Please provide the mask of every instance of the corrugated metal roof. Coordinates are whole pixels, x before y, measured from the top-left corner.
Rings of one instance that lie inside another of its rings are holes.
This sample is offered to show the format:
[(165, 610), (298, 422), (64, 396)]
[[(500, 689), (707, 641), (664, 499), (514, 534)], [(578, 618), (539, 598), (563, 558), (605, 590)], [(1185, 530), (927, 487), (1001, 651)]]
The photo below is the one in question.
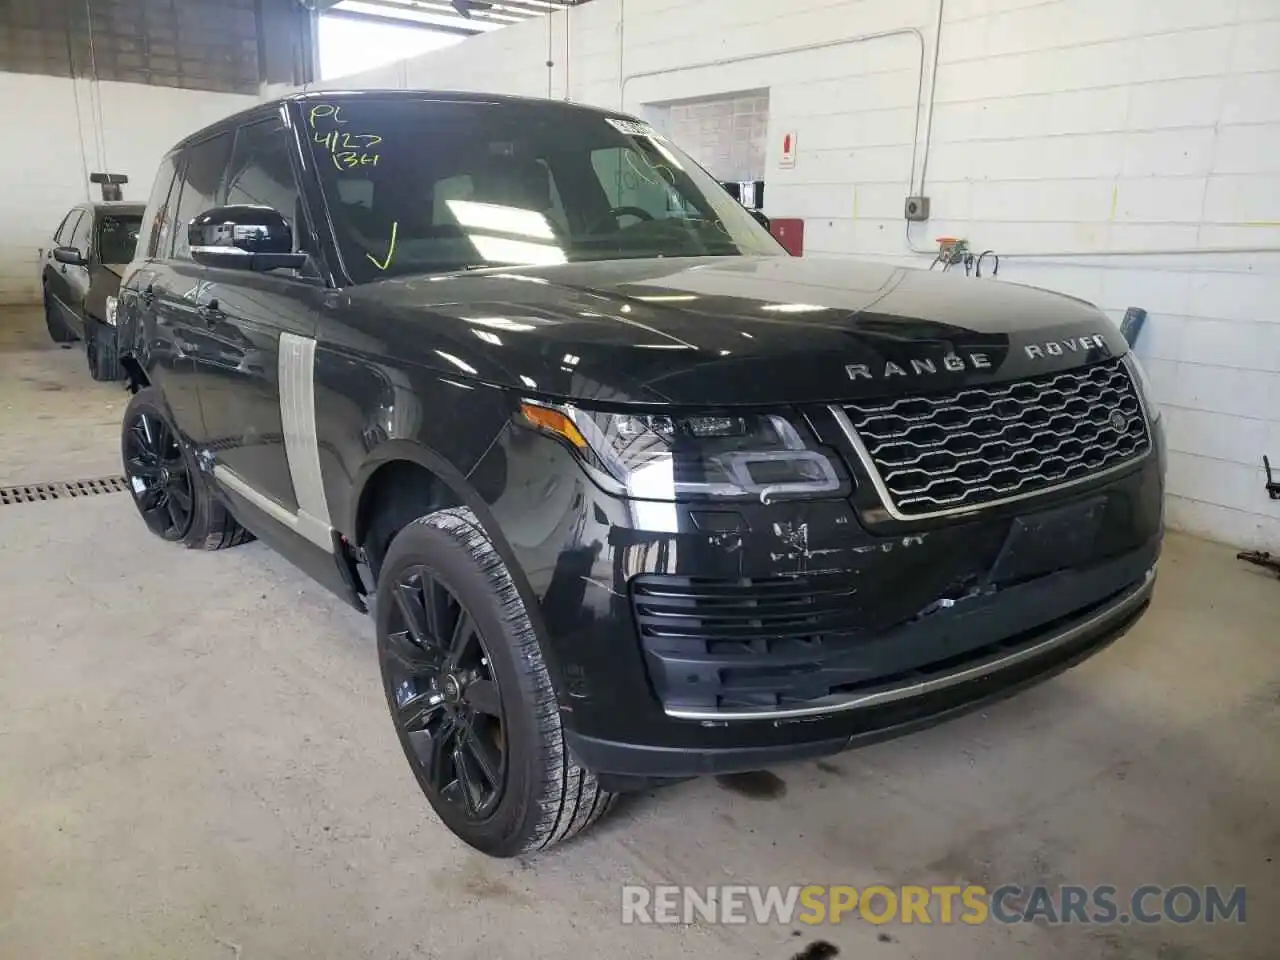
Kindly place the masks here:
[(325, 15), (372, 22), (380, 22), (464, 35), (476, 35), (572, 6), (581, 5), (589, 0), (317, 0), (317, 6)]

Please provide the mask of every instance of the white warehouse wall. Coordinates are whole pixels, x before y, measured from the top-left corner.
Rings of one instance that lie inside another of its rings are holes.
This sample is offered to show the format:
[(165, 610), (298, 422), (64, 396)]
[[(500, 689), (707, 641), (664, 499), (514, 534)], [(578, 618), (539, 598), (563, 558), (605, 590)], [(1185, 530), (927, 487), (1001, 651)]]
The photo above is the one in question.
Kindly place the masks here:
[[(1280, 0), (700, 0), (595, 0), (578, 9), (512, 27), (329, 86), (439, 87), (557, 96), (642, 113), (647, 104), (767, 88), (770, 98), (766, 209), (769, 215), (806, 217), (808, 254), (861, 255), (927, 267), (931, 238), (951, 234), (1003, 253), (1000, 279), (1038, 284), (1092, 300), (1117, 320), (1130, 305), (1150, 311), (1137, 348), (1151, 375), (1169, 438), (1168, 519), (1172, 526), (1246, 546), (1280, 547), (1280, 506), (1263, 495), (1260, 456), (1280, 454)], [(905, 231), (902, 201), (922, 180), (934, 217)], [(783, 132), (799, 135), (796, 166), (785, 170), (778, 163)]]
[(89, 183), (87, 173), (98, 171), (126, 174), (130, 182), (123, 187), (125, 199), (146, 201), (161, 157), (177, 140), (209, 123), (259, 101), (257, 97), (115, 82), (95, 82), (37, 75), (0, 73), (0, 98), (10, 130), (25, 132), (25, 142), (0, 153), (0, 221), (6, 225), (0, 237), (0, 303), (37, 303), (40, 297), (37, 251), (48, 242), (67, 210), (77, 202), (101, 198), (101, 187)]

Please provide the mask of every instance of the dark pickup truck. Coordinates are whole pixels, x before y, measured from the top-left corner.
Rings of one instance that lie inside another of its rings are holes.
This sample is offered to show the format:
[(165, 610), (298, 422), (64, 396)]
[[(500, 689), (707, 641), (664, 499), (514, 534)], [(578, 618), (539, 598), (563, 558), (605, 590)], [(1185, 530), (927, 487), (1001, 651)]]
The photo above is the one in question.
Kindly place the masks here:
[(302, 95), (256, 107), (185, 140), (165, 159), (121, 293), (120, 319), (133, 398), (123, 420), (123, 461), (142, 519), (161, 538), (209, 550), (257, 536), (374, 618), (386, 700), (411, 770), (440, 818), (467, 843), (499, 857), (545, 848), (596, 821), (619, 790), (828, 754), (937, 721), (1051, 675), (1100, 649), (1140, 618), (1151, 596), (1162, 535), (1163, 439), (1139, 366), (1112, 322), (1090, 304), (1035, 289), (868, 262), (789, 258), (759, 224), (676, 145), (632, 117), (559, 103), (476, 94), (375, 91)]

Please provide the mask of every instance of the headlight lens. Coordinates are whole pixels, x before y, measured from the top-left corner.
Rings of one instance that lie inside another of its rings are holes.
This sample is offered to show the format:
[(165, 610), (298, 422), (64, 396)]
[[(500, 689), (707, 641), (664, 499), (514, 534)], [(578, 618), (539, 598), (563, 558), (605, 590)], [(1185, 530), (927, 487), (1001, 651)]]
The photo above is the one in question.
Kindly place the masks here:
[(765, 503), (780, 499), (809, 497), (833, 493), (841, 489), (841, 477), (830, 457), (809, 445), (786, 417), (764, 414), (712, 414), (675, 417), (666, 415), (602, 413), (573, 407), (526, 403), (521, 406), (527, 421), (562, 437), (578, 450), (587, 464), (628, 496), (638, 499), (669, 501), (681, 499), (758, 499)]
[(113, 327), (117, 325), (118, 307), (118, 299), (114, 296), (107, 296), (105, 304), (105, 315), (104, 319), (107, 324)]
[(1125, 355), (1124, 360), (1141, 393), (1144, 404), (1150, 420), (1154, 423), (1160, 419), (1160, 409), (1156, 402), (1149, 378), (1137, 357), (1131, 351)]

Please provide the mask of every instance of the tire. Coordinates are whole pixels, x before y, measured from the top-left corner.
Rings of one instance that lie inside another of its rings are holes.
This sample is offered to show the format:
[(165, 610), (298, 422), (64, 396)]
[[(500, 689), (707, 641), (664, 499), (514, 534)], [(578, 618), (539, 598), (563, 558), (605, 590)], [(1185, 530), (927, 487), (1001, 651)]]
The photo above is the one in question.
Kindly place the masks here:
[(119, 362), (119, 353), (115, 328), (110, 327), (89, 316), (86, 320), (86, 356), (90, 374), (92, 379), (99, 382), (113, 382), (124, 379), (124, 373)]
[(76, 334), (59, 314), (58, 310), (51, 297), (46, 286), (43, 295), (44, 310), (47, 329), (51, 338), (55, 343), (64, 344), (71, 343), (79, 338)]
[(471, 510), (451, 507), (418, 519), (397, 533), (379, 570), (375, 611), (378, 651), (387, 702), (402, 748), (421, 789), (445, 825), (464, 842), (493, 857), (509, 857), (544, 850), (583, 831), (606, 812), (615, 796), (601, 789), (594, 774), (578, 765), (564, 744), (559, 707), (536, 633), (510, 574)]
[(216, 550), (239, 545), (253, 539), (213, 494), (174, 425), (158, 388), (148, 387), (133, 396), (124, 413), (121, 444), (123, 467), (134, 503), (150, 531), (166, 541), (180, 543), (191, 549)]

